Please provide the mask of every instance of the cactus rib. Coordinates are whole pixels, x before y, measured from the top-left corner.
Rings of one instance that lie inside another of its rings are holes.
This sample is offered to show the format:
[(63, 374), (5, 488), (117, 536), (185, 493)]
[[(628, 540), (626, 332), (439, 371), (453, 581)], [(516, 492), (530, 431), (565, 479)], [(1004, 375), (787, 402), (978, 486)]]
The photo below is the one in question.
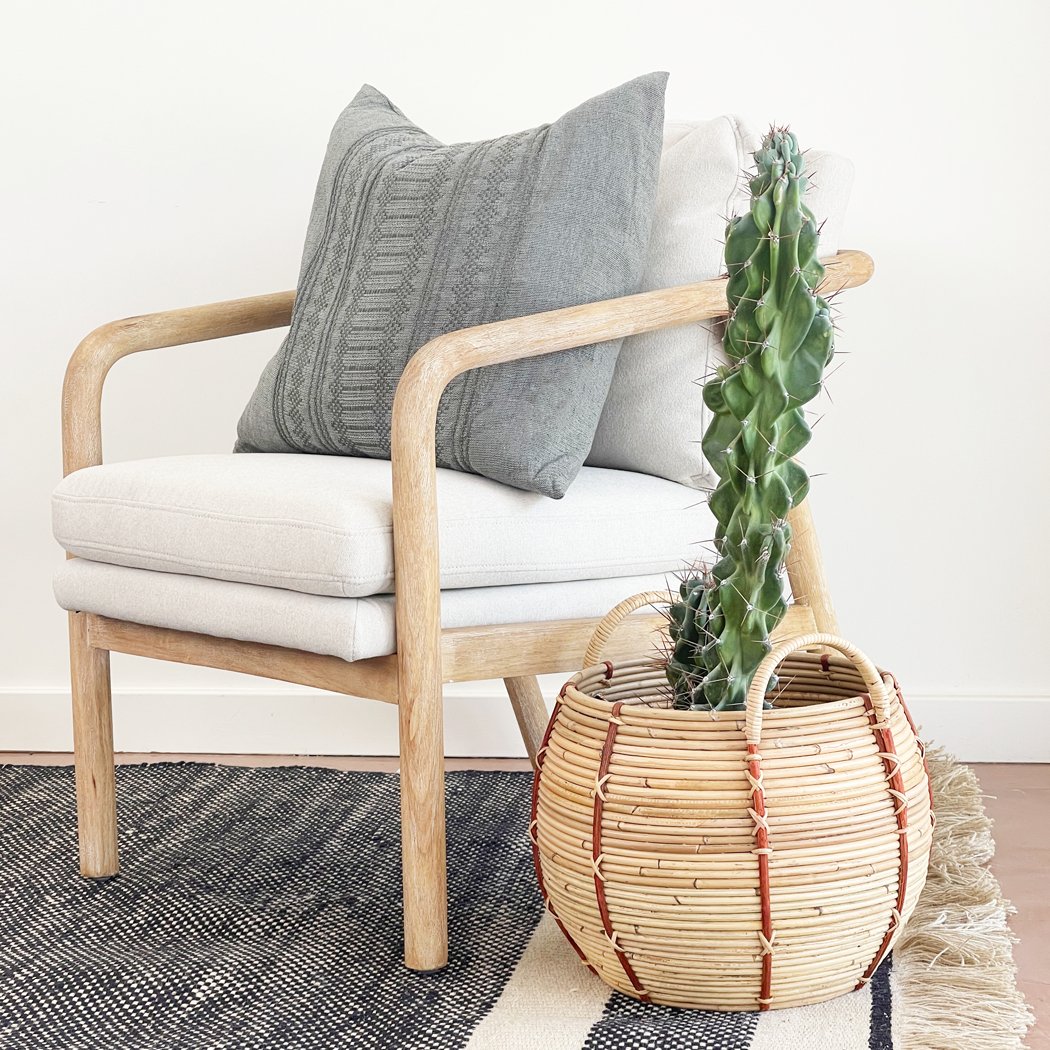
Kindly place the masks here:
[(719, 480), (708, 502), (718, 525), (714, 544), (719, 558), (711, 570), (685, 577), (671, 615), (672, 650), (667, 671), (679, 708), (741, 710), (756, 669), (771, 646), (769, 638), (786, 611), (783, 580), (791, 533), (787, 513), (805, 499), (810, 484), (806, 472), (794, 459), (812, 437), (802, 408), (821, 390), (824, 370), (834, 352), (834, 330), (829, 305), (817, 292), (825, 271), (817, 258), (819, 231), (814, 215), (803, 202), (807, 181), (797, 140), (789, 130), (772, 128), (754, 156), (758, 172), (750, 179), (750, 209), (728, 223), (725, 251), (729, 313), (723, 340), (728, 361), (704, 387), (704, 401), (713, 415), (702, 441), (703, 452)]

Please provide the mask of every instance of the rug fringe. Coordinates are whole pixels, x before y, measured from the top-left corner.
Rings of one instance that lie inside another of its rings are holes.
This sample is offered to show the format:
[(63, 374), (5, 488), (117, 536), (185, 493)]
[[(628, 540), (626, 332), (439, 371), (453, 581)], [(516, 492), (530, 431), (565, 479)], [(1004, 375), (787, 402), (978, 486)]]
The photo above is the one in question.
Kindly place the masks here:
[(915, 911), (893, 950), (893, 980), (900, 1007), (894, 1025), (902, 1050), (1013, 1050), (1024, 1046), (1023, 1039), (1034, 1018), (1016, 984), (1012, 945), (1015, 941), (1006, 921), (1015, 910), (1003, 897), (998, 882), (986, 866), (994, 852), (991, 819), (985, 814), (981, 789), (974, 772), (940, 749), (931, 748), (927, 755), (934, 794), (937, 823), (926, 886)]

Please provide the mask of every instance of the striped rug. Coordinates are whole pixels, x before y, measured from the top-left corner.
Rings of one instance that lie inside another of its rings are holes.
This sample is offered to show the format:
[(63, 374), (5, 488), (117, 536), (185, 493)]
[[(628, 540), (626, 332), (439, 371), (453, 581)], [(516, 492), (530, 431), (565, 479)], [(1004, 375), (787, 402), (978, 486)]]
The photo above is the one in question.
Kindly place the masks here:
[(885, 965), (868, 988), (820, 1006), (759, 1014), (700, 1013), (643, 1005), (609, 990), (585, 969), (544, 912), (534, 880), (526, 828), (531, 777), (494, 771), (448, 775), (451, 956), (448, 970), (430, 976), (406, 972), (401, 963), (397, 777), (297, 767), (254, 769), (183, 763), (120, 767), (118, 774), (123, 870), (118, 879), (86, 883), (76, 875), (74, 789), (69, 767), (0, 767), (0, 1045), (7, 1050), (158, 1050), (189, 1048), (496, 1050), (519, 1048), (628, 1050), (899, 1050), (941, 1042), (902, 1040), (902, 1003), (908, 1003), (906, 980)]
[[(466, 1050), (543, 1047), (547, 1050), (611, 1050), (623, 1047), (657, 1047), (667, 1050), (808, 1050), (815, 1048), (893, 1050), (892, 1030), (892, 1000), (889, 967), (883, 966), (866, 990), (812, 1007), (761, 1013), (723, 1014), (652, 1007), (612, 991), (582, 967), (554, 922), (544, 915), (495, 1003), (470, 1036)], [(545, 1017), (537, 1008), (544, 1000), (559, 1004), (557, 1010)]]

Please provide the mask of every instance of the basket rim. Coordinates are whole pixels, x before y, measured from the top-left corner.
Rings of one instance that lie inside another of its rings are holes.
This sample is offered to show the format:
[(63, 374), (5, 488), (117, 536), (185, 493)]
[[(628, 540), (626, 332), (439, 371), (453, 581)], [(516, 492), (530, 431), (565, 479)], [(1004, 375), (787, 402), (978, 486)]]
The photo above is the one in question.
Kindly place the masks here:
[[(616, 703), (623, 703), (632, 718), (636, 716), (684, 721), (721, 722), (735, 719), (743, 721), (747, 713), (743, 710), (704, 711), (700, 710), (679, 710), (669, 707), (654, 707), (644, 702), (638, 703), (624, 702), (623, 698), (610, 700), (580, 688), (579, 683), (586, 677), (597, 674), (607, 677), (607, 669), (635, 669), (648, 664), (654, 673), (662, 673), (663, 663), (648, 657), (640, 657), (617, 662), (606, 661), (583, 668), (566, 681), (559, 694), (562, 699), (574, 692), (593, 703), (605, 705), (610, 711)], [(770, 707), (763, 712), (763, 719), (781, 723), (816, 707), (835, 713), (865, 700), (868, 694), (860, 692), (833, 700), (819, 701), (796, 707)], [(896, 677), (878, 665), (877, 670), (890, 687), (891, 697), (896, 698)], [(800, 653), (793, 656), (809, 655), (819, 664), (820, 653)]]

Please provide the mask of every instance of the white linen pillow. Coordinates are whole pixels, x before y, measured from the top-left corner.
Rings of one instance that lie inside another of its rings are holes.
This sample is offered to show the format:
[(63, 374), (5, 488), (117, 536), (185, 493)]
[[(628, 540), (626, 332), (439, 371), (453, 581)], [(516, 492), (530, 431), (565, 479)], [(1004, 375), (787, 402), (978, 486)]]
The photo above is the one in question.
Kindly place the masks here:
[[(636, 335), (624, 340), (587, 464), (651, 474), (697, 488), (708, 488), (715, 478), (702, 454), (700, 442), (709, 418), (702, 400), (702, 382), (724, 358), (718, 323), (709, 322)], [(698, 122), (669, 122), (665, 126), (656, 209), (641, 292), (715, 278), (724, 273), (723, 246), (727, 217), (746, 208), (748, 194), (743, 175), (762, 136), (737, 117), (725, 116)], [(825, 257), (837, 251), (853, 176), (852, 162), (834, 153), (813, 150), (806, 154), (814, 177), (806, 200), (822, 226), (820, 253)]]

